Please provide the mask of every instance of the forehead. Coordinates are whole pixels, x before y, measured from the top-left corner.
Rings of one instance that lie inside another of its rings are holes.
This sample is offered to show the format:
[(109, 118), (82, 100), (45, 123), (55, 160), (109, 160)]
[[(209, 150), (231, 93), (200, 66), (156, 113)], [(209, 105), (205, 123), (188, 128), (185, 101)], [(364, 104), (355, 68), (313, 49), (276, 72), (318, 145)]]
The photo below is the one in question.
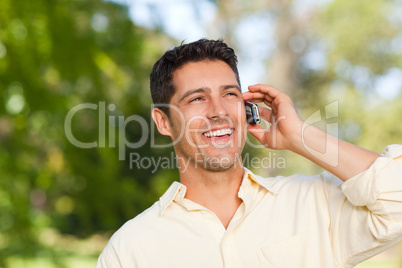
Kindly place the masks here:
[(184, 65), (180, 68), (174, 71), (173, 76), (173, 81), (176, 87), (176, 91), (184, 89), (192, 89), (200, 87), (208, 87), (212, 89), (214, 87), (226, 84), (238, 84), (236, 76), (234, 72), (228, 64), (219, 60), (214, 61), (207, 61), (191, 62)]

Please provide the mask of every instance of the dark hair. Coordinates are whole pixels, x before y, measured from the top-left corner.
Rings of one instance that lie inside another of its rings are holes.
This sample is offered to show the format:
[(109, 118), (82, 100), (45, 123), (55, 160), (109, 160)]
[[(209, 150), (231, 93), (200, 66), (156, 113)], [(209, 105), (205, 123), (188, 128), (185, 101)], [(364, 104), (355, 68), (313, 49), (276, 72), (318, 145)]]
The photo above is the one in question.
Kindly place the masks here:
[(215, 61), (220, 60), (228, 64), (235, 74), (237, 81), (240, 87), (240, 81), (237, 66), (237, 58), (234, 52), (234, 50), (221, 40), (214, 40), (200, 39), (200, 40), (187, 44), (183, 44), (168, 51), (156, 62), (150, 76), (150, 86), (152, 99), (156, 107), (160, 108), (169, 117), (170, 115), (169, 108), (166, 104), (170, 103), (171, 98), (174, 94), (176, 90), (173, 80), (173, 75), (174, 71), (191, 62), (197, 62), (207, 60)]

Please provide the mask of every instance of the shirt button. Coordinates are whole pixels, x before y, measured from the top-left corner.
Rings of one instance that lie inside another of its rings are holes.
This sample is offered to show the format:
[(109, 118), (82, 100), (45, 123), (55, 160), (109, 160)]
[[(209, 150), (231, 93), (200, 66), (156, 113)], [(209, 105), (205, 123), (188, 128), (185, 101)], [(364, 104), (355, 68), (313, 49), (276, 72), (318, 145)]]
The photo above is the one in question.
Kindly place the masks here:
[(226, 247), (227, 246), (227, 242), (223, 242), (222, 245), (224, 247)]
[(201, 211), (204, 216), (207, 212), (204, 210)]

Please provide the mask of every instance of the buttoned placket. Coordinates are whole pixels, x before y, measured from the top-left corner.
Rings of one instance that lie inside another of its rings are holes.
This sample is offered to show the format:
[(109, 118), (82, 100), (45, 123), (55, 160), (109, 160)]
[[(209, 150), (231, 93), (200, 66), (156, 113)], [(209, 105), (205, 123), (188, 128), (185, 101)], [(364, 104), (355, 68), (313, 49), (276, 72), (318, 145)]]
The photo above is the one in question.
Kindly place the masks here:
[(236, 246), (235, 229), (241, 224), (243, 220), (247, 215), (253, 203), (255, 197), (251, 189), (247, 190), (242, 186), (239, 191), (238, 195), (243, 201), (235, 213), (226, 230), (221, 243), (221, 250), (224, 267), (241, 267), (242, 264), (239, 258), (240, 254)]
[(202, 215), (202, 219), (204, 219), (203, 223), (210, 228), (211, 236), (217, 243), (221, 243), (223, 237), (225, 233), (225, 229), (217, 215), (212, 211), (204, 207), (203, 206), (188, 199), (184, 198), (185, 193), (185, 189), (181, 188), (178, 192), (176, 199), (175, 197), (176, 202), (177, 202), (191, 213), (199, 213)]
[[(236, 246), (235, 231), (236, 227), (240, 225), (244, 218), (246, 217), (253, 205), (258, 191), (249, 184), (257, 183), (249, 173), (247, 176), (247, 181), (245, 181), (245, 185), (241, 185), (238, 195), (243, 201), (235, 213), (226, 230), (221, 221), (215, 213), (200, 205), (190, 200), (184, 198), (186, 190), (185, 186), (181, 186), (178, 190), (175, 200), (190, 212), (198, 213), (202, 214), (202, 218), (206, 221), (204, 223), (210, 227), (212, 237), (214, 237), (215, 241), (220, 244), (221, 255), (223, 267), (241, 267), (242, 264), (239, 258), (240, 254)], [(211, 219), (207, 220), (209, 217), (214, 217)]]
[(220, 244), (221, 255), (222, 259), (223, 267), (237, 267), (241, 264), (239, 259), (237, 250), (235, 242), (234, 230), (241, 222), (245, 216), (246, 209), (246, 205), (243, 201), (236, 211), (226, 230), (218, 217), (215, 213), (190, 200), (184, 198), (185, 192), (183, 189), (179, 189), (176, 201), (186, 208), (189, 212), (201, 214), (205, 224), (210, 227), (211, 234), (215, 241)]
[(234, 238), (235, 233), (234, 231), (237, 226), (241, 223), (241, 221), (244, 217), (244, 203), (242, 203), (236, 212), (229, 224), (228, 228), (226, 229), (221, 241), (221, 253), (224, 267), (237, 267), (241, 264), (238, 258), (239, 255), (237, 251), (235, 237)]

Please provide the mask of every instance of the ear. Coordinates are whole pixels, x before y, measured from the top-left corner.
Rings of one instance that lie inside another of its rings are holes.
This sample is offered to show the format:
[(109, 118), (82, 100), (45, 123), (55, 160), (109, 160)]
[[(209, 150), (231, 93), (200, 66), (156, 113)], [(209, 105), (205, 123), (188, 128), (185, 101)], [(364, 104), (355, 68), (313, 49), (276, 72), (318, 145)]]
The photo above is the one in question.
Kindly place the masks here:
[(152, 111), (152, 117), (157, 127), (160, 134), (172, 137), (171, 125), (167, 115), (164, 112), (158, 108), (154, 108)]

